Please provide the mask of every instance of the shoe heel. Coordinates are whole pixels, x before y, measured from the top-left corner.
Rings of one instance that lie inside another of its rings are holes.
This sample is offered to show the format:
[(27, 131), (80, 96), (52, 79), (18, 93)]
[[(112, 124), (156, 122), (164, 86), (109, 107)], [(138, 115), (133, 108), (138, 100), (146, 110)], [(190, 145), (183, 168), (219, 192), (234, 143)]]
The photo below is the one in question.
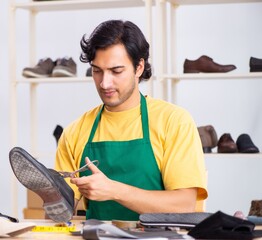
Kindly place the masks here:
[(50, 203), (50, 202), (43, 205), (45, 212), (50, 218), (56, 222), (67, 222), (72, 219), (73, 215), (73, 211), (69, 211), (73, 209), (72, 208), (64, 199), (62, 199), (59, 201)]
[(212, 148), (210, 147), (203, 147), (203, 152), (206, 153), (212, 153)]

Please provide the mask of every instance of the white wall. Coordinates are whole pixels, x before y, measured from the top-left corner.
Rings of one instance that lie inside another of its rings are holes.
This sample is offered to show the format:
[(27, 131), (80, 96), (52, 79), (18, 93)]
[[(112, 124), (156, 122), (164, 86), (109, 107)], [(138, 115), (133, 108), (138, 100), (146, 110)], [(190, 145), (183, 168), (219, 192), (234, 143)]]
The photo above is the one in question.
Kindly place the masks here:
[[(236, 72), (244, 73), (249, 71), (249, 60), (251, 56), (262, 58), (262, 34), (261, 30), (262, 20), (262, 3), (253, 3), (249, 4), (237, 4), (190, 6), (179, 7), (177, 13), (177, 49), (178, 58), (176, 62), (177, 71), (182, 73), (185, 58), (193, 60), (204, 54), (211, 57), (217, 62), (223, 64), (233, 64), (237, 66)], [(245, 80), (191, 80), (181, 81), (177, 88), (177, 103), (191, 112), (198, 126), (212, 124), (215, 128), (219, 137), (224, 133), (230, 132), (235, 141), (241, 133), (249, 133), (255, 143), (262, 151), (262, 113), (261, 109), (262, 95), (262, 79), (247, 79)], [(72, 56), (77, 63), (79, 76), (84, 76), (87, 66), (78, 60), (80, 51), (79, 41), (84, 33), (90, 33), (97, 24), (104, 20), (111, 19), (124, 19), (133, 21), (145, 31), (144, 8), (133, 8), (131, 9), (115, 9), (92, 11), (41, 13), (37, 17), (37, 59), (50, 57), (54, 60), (59, 57)], [(219, 209), (231, 213), (237, 210), (242, 210), (247, 213), (251, 199), (262, 198), (260, 172), (262, 159), (232, 158), (227, 159), (215, 158), (207, 158), (206, 162), (209, 175), (210, 198), (207, 202), (207, 210), (212, 212)], [(38, 87), (38, 106), (39, 136), (38, 143), (42, 152), (55, 152), (56, 143), (52, 134), (56, 124), (65, 126), (85, 111), (98, 104), (100, 100), (92, 83), (83, 83), (79, 84), (43, 84)], [(8, 159), (8, 153), (10, 149), (9, 119), (8, 50), (8, 0), (2, 0), (0, 6), (0, 29), (1, 33), (0, 44), (0, 118), (1, 148), (0, 157), (2, 165), (0, 178), (2, 197), (0, 198), (1, 212), (12, 214), (11, 202), (11, 183), (10, 179), (12, 175)], [(18, 85), (19, 113), (19, 132), (18, 145), (26, 149), (30, 147), (29, 131), (30, 127), (29, 114), (29, 88), (28, 84)], [(28, 56), (29, 47), (28, 42), (28, 16), (26, 11), (18, 11), (17, 40), (18, 64), (17, 75), (21, 74), (23, 68), (27, 66), (29, 61)], [(25, 189), (18, 184), (19, 217), (22, 217), (22, 210), (26, 205)], [(53, 156), (47, 156), (40, 160), (48, 167), (53, 167)], [(142, 85), (142, 91), (146, 94), (146, 86)]]

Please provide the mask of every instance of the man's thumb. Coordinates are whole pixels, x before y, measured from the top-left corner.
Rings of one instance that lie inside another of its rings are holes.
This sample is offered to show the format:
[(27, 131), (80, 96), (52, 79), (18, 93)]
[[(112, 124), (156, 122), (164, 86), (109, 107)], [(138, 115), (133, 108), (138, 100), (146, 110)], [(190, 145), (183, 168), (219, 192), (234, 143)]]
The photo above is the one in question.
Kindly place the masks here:
[[(94, 163), (94, 161), (92, 161), (87, 157), (85, 157), (86, 164), (88, 164), (88, 168), (90, 169), (92, 173), (96, 173), (100, 172), (100, 171)], [(97, 162), (98, 162), (98, 160), (94, 160)]]

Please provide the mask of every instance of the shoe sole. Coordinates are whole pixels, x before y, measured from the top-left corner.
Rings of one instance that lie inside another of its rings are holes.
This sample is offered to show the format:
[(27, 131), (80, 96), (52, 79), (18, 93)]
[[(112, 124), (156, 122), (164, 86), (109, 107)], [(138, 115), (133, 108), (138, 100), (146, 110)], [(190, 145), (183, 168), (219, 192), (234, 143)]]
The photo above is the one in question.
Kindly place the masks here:
[(69, 72), (63, 69), (55, 69), (54, 71), (53, 69), (52, 76), (53, 77), (75, 77), (76, 75), (76, 74)]
[(48, 169), (41, 170), (42, 166), (38, 166), (39, 163), (29, 154), (24, 150), (20, 148), (14, 147), (10, 152), (9, 157), (11, 166), (13, 171), (20, 183), (40, 196), (44, 203), (43, 207), (46, 213), (50, 218), (56, 222), (66, 222), (71, 219), (74, 211), (70, 211), (72, 208), (62, 195), (56, 185), (54, 181), (48, 174)]
[(24, 77), (31, 78), (46, 78), (51, 76), (49, 75), (43, 75), (39, 74), (29, 71), (25, 70), (25, 72), (24, 70), (22, 74)]

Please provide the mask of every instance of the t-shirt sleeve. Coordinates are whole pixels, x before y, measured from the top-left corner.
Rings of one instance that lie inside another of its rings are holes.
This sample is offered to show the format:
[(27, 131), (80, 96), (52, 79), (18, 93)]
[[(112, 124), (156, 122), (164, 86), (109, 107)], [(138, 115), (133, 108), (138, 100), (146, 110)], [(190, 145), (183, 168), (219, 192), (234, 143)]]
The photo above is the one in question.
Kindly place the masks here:
[[(73, 151), (70, 146), (69, 142), (67, 139), (67, 134), (66, 129), (65, 129), (61, 136), (59, 140), (57, 151), (56, 150), (55, 169), (58, 171), (74, 171), (78, 169), (79, 167), (73, 156)], [(75, 198), (79, 200), (81, 198), (81, 194), (76, 186), (76, 185), (70, 183), (70, 178), (65, 178), (65, 179), (68, 184), (73, 190), (75, 194)]]
[(169, 120), (168, 125), (166, 139), (164, 146), (164, 154), (162, 164), (162, 169), (161, 169), (164, 185), (167, 190), (171, 190), (185, 188), (190, 188), (194, 187), (198, 188), (198, 194), (197, 199), (200, 200), (207, 198), (207, 185), (206, 176), (207, 176), (201, 142), (197, 128), (190, 114), (186, 111), (182, 111), (182, 114), (173, 114)]

